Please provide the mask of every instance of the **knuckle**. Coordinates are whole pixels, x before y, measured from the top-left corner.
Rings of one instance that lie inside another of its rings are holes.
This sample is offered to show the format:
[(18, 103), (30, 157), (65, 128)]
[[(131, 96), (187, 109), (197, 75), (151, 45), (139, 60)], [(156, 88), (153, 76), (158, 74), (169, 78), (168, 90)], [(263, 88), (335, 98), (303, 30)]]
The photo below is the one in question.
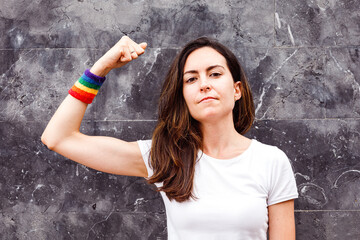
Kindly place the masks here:
[(121, 41), (128, 41), (129, 39), (129, 37), (127, 36), (123, 36), (121, 39)]

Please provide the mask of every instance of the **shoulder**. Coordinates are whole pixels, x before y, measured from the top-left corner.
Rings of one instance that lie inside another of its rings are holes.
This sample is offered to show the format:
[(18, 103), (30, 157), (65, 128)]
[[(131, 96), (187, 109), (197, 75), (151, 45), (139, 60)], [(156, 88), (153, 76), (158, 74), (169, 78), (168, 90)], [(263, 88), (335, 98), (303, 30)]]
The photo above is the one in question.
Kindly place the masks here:
[(141, 153), (142, 157), (145, 162), (146, 166), (149, 167), (150, 165), (150, 152), (152, 144), (152, 141), (150, 140), (138, 140), (137, 143)]
[(141, 154), (145, 165), (148, 173), (148, 177), (152, 176), (153, 174), (153, 170), (151, 166), (150, 156), (150, 152), (152, 143), (152, 140), (138, 140), (137, 142), (140, 149)]
[(139, 147), (142, 154), (143, 155), (145, 155), (150, 151), (152, 143), (152, 140), (138, 140), (137, 142)]
[(253, 142), (252, 146), (255, 153), (259, 155), (262, 155), (268, 159), (269, 158), (287, 158), (286, 154), (280, 149), (276, 146), (265, 144), (254, 139)]
[(289, 159), (285, 153), (280, 149), (276, 146), (265, 144), (260, 142), (256, 140), (253, 140), (252, 153), (253, 161), (255, 161), (260, 165), (267, 169), (282, 168), (287, 167), (285, 168), (290, 167), (292, 168)]
[(262, 176), (264, 181), (263, 183), (269, 191), (272, 197), (269, 199), (269, 203), (273, 204), (277, 202), (282, 199), (282, 195), (286, 194), (290, 195), (295, 198), (297, 197), (297, 191), (293, 167), (288, 157), (282, 150), (275, 146), (269, 145), (256, 141), (255, 144), (253, 153), (254, 159), (257, 163), (256, 165)]

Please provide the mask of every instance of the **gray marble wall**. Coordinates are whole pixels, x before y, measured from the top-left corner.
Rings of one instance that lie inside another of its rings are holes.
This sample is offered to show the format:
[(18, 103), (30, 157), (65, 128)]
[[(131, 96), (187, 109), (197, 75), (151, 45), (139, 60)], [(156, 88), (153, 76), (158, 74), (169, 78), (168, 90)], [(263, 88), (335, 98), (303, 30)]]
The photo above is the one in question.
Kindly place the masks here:
[(129, 0), (125, 1), (67, 0), (26, 0), (10, 1), (0, 0), (0, 19), (0, 235), (0, 239), (166, 239), (166, 219), (162, 200), (142, 178), (118, 176), (101, 173), (77, 164), (47, 149), (40, 141), (40, 136), (50, 118), (76, 79), (124, 34), (138, 41), (148, 41), (149, 48), (145, 55), (124, 68), (111, 72), (95, 101), (88, 109), (81, 129), (88, 134), (113, 136), (128, 140), (149, 139), (156, 120), (156, 104), (162, 80), (172, 59), (180, 47), (190, 40), (205, 35), (219, 39), (235, 52), (248, 74), (256, 103), (256, 123), (248, 136), (279, 147), (287, 153), (294, 168), (300, 196), (295, 205), (297, 240), (332, 239), (360, 239), (360, 59), (359, 55), (360, 37), (360, 9), (358, 0), (249, 0), (201, 1)]

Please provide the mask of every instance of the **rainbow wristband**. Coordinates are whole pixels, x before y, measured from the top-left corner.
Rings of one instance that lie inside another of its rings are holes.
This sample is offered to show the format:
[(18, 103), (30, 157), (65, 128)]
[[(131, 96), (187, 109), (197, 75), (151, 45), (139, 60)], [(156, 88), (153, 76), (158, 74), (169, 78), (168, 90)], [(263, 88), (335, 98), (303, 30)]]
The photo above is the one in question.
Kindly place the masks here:
[(99, 89), (105, 80), (107, 78), (103, 77), (100, 77), (92, 73), (91, 73), (89, 69), (87, 69), (84, 73), (73, 86), (68, 92), (70, 95), (79, 100), (85, 103), (90, 104), (91, 104), (93, 100), (97, 94)]

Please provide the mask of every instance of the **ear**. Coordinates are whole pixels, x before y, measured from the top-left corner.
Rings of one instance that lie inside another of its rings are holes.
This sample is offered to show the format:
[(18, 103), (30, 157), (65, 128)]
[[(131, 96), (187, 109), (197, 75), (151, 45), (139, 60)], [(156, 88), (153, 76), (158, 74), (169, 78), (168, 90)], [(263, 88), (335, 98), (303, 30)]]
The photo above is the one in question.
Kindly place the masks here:
[(242, 82), (238, 81), (234, 83), (234, 100), (236, 101), (240, 99), (241, 97), (241, 83)]

